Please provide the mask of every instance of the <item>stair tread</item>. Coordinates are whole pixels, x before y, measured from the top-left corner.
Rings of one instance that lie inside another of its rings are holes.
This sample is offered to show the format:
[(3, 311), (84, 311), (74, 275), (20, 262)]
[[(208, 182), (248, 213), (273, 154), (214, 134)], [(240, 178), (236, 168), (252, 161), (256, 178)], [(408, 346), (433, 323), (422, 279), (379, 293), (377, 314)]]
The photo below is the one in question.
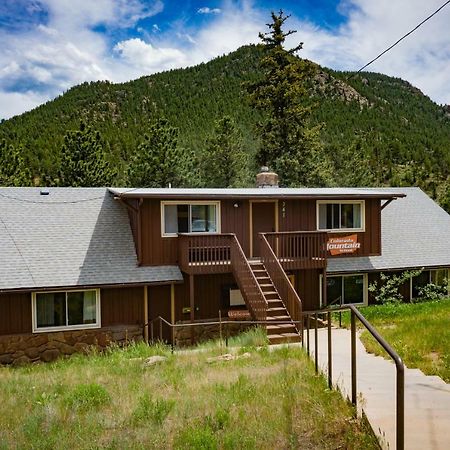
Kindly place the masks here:
[(279, 330), (281, 331), (283, 329), (295, 328), (295, 325), (292, 323), (287, 323), (285, 324), (279, 324), (267, 325), (266, 328), (268, 330)]
[(270, 320), (275, 321), (292, 321), (291, 317), (290, 317), (286, 315), (281, 315), (279, 316), (273, 316), (267, 317), (267, 320), (270, 321)]

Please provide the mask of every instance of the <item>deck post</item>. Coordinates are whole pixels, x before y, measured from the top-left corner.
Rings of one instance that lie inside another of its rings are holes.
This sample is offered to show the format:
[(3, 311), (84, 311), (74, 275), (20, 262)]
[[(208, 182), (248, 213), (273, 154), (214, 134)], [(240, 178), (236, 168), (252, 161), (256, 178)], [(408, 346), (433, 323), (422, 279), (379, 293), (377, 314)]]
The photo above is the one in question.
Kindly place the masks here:
[[(190, 320), (192, 324), (195, 320), (195, 314), (194, 293), (194, 275), (190, 273), (189, 278), (189, 287), (190, 309)], [(191, 326), (191, 344), (195, 344), (195, 331), (194, 326)]]
[(148, 304), (148, 287), (146, 284), (144, 287), (144, 331), (144, 340), (148, 345), (149, 341), (149, 326), (148, 321), (149, 323)]
[(327, 275), (326, 268), (324, 268), (322, 272), (322, 307), (328, 306), (327, 305)]
[[(171, 307), (171, 322), (173, 326), (175, 323), (175, 286), (173, 282), (170, 286)], [(175, 335), (175, 329), (172, 325), (171, 330), (171, 331), (172, 350), (175, 343), (174, 341)]]

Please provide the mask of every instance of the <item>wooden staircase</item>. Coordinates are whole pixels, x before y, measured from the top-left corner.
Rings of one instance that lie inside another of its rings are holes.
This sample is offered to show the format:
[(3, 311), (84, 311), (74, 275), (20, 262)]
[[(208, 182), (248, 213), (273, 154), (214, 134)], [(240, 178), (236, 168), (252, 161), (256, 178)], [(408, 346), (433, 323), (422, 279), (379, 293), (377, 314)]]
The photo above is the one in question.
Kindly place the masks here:
[[(267, 317), (267, 321), (293, 321), (290, 316), (263, 263), (257, 260), (250, 260), (249, 264), (268, 304)], [(301, 337), (294, 324), (292, 323), (267, 325), (267, 334), (270, 344), (301, 342)]]

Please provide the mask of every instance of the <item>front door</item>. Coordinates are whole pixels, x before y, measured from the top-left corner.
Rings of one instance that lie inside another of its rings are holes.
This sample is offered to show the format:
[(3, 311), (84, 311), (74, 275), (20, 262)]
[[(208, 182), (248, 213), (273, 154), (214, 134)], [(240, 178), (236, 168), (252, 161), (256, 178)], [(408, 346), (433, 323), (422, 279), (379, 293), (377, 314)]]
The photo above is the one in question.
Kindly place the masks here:
[(252, 244), (252, 249), (251, 256), (256, 257), (260, 256), (259, 248), (260, 246), (260, 241), (258, 233), (265, 232), (273, 232), (277, 231), (276, 218), (276, 209), (277, 203), (273, 201), (268, 202), (251, 202)]

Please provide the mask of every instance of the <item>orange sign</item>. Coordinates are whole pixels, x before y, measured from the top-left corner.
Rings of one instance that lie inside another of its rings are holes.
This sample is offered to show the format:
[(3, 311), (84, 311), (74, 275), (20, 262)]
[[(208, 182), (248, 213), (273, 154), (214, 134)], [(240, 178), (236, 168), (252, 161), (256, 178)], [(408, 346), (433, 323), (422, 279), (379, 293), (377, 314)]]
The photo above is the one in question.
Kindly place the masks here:
[(327, 245), (327, 251), (329, 251), (331, 255), (336, 255), (348, 253), (353, 253), (360, 248), (361, 244), (357, 240), (357, 234), (341, 237), (333, 237), (328, 240)]

